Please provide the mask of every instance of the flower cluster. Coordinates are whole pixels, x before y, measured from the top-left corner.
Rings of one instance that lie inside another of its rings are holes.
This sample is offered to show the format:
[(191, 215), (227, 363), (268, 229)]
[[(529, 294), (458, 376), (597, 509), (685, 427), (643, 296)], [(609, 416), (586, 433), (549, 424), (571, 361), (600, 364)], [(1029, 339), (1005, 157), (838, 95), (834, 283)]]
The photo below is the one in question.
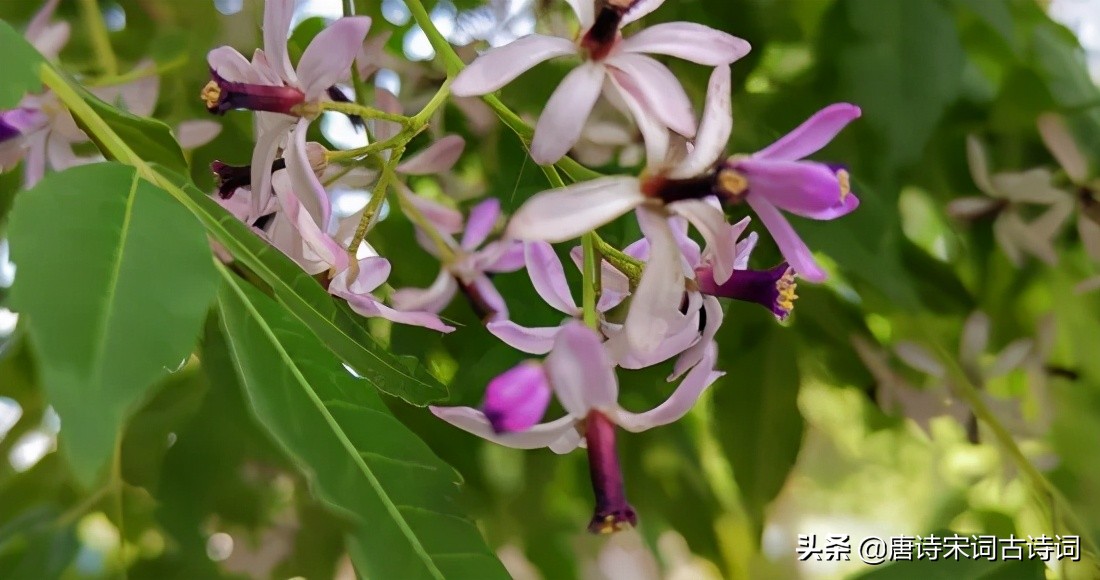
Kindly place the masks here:
[[(782, 212), (824, 221), (841, 217), (859, 206), (846, 169), (808, 159), (861, 113), (851, 104), (830, 105), (773, 144), (755, 153), (730, 155), (726, 150), (732, 128), (730, 64), (749, 53), (747, 41), (694, 23), (665, 23), (624, 35), (622, 28), (660, 7), (661, 0), (569, 0), (581, 30), (574, 39), (532, 34), (481, 54), (438, 92), (418, 115), (408, 118), (394, 95), (376, 88), (371, 107), (362, 93), (348, 97), (348, 79), (353, 93), (376, 71), (367, 17), (343, 17), (318, 33), (293, 67), (286, 46), (295, 0), (267, 0), (264, 16), (264, 47), (248, 59), (227, 46), (208, 54), (211, 79), (200, 95), (211, 114), (241, 109), (255, 113), (256, 145), (247, 168), (216, 162), (219, 202), (360, 314), (450, 332), (438, 315), (460, 293), (495, 336), (520, 351), (545, 358), (523, 362), (489, 382), (482, 407), (433, 407), (431, 412), (455, 426), (495, 442), (519, 448), (547, 447), (560, 453), (586, 447), (597, 505), (589, 530), (608, 533), (636, 523), (616, 456), (616, 430), (641, 431), (681, 419), (719, 376), (716, 334), (724, 319), (722, 298), (758, 303), (783, 321), (793, 309), (796, 276), (819, 283), (826, 275)], [(430, 127), (432, 115), (445, 97), (487, 96), (543, 61), (569, 55), (581, 60), (550, 97), (535, 127), (530, 152), (535, 162), (552, 166), (579, 143), (601, 94), (638, 127), (646, 157), (640, 176), (604, 176), (536, 194), (511, 215), (499, 236), (492, 236), (502, 218), (501, 202), (491, 197), (476, 204), (465, 219), (450, 201), (415, 192), (406, 178), (447, 172), (462, 155), (462, 138), (445, 135), (411, 158), (401, 159), (412, 137)], [(387, 306), (378, 294), (392, 267), (367, 241), (389, 189), (416, 229), (418, 243), (440, 262), (439, 275), (429, 287), (395, 289)], [(492, 275), (525, 269), (538, 295), (566, 318), (559, 326), (530, 328), (513, 321), (507, 300), (493, 287)], [(678, 387), (666, 401), (643, 414), (619, 406), (617, 368), (638, 369), (667, 362)], [(310, 123), (325, 111), (343, 113), (366, 129), (373, 142), (350, 151), (330, 151), (306, 138)], [(730, 224), (725, 209), (745, 203), (768, 229), (786, 260), (771, 268), (753, 271), (748, 265), (759, 234), (747, 233), (750, 217)], [(671, 56), (714, 68), (698, 123), (690, 100), (672, 72), (651, 55)], [(374, 188), (370, 202), (358, 213), (337, 220), (326, 188), (342, 183)], [(621, 251), (602, 241), (595, 230), (633, 211), (643, 237)], [(585, 239), (570, 255), (585, 274), (585, 300), (578, 306), (553, 243)], [(566, 415), (541, 423), (554, 397)]]

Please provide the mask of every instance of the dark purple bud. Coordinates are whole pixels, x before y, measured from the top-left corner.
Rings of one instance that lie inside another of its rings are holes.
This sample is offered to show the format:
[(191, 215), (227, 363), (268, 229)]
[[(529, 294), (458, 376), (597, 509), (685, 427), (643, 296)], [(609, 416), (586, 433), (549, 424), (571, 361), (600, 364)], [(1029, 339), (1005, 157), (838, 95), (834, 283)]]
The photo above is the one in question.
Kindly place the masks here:
[(221, 115), (232, 109), (273, 112), (297, 116), (296, 108), (305, 102), (305, 95), (297, 88), (284, 86), (248, 84), (228, 81), (211, 69), (212, 80), (202, 89), (201, 97), (210, 113)]
[(700, 292), (719, 297), (757, 303), (769, 309), (780, 321), (785, 320), (793, 309), (793, 301), (798, 297), (795, 293), (796, 285), (793, 269), (785, 262), (767, 270), (734, 270), (729, 280), (719, 286), (714, 279), (711, 267), (703, 266), (695, 270), (697, 284)]
[(497, 376), (488, 384), (482, 410), (497, 433), (525, 431), (541, 420), (549, 404), (551, 396), (551, 389), (546, 375), (540, 363), (533, 361), (526, 361)]
[[(326, 90), (328, 95), (335, 102), (349, 103), (353, 102), (340, 88), (334, 85)], [(365, 130), (366, 125), (364, 120), (361, 116), (349, 114), (348, 117), (354, 127), (361, 130)]]
[(586, 418), (585, 432), (591, 477), (596, 503), (594, 514), (587, 529), (592, 533), (605, 534), (613, 533), (637, 525), (636, 512), (626, 499), (624, 483), (616, 449), (615, 425), (608, 418), (598, 411), (591, 411)]
[[(211, 168), (217, 179), (218, 195), (225, 200), (231, 198), (237, 189), (251, 186), (251, 169), (250, 165), (234, 166), (216, 160), (211, 163)], [(287, 163), (281, 158), (274, 161), (272, 165), (272, 173), (285, 168)]]

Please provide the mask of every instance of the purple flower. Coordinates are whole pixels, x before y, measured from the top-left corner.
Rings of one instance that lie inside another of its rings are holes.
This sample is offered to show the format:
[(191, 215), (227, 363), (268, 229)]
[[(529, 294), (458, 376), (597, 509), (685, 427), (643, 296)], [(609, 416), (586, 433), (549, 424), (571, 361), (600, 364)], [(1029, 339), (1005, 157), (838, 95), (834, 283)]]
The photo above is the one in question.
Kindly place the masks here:
[(551, 395), (549, 380), (541, 364), (534, 361), (526, 361), (492, 379), (486, 389), (486, 397), (481, 409), (496, 433), (518, 432), (528, 430), (540, 421), (548, 406)]
[[(435, 240), (427, 240), (422, 233), (417, 238), (425, 249), (443, 262), (439, 275), (429, 288), (406, 288), (398, 290), (393, 294), (393, 302), (398, 308), (439, 313), (448, 305), (458, 290), (462, 290), (480, 316), (489, 320), (506, 319), (508, 315), (506, 304), (490, 280), (489, 274), (514, 271), (522, 267), (522, 244), (514, 240), (503, 240), (485, 243), (500, 215), (500, 202), (495, 197), (479, 203), (472, 209), (460, 242), (456, 242), (449, 234), (439, 231)], [(438, 247), (436, 240), (447, 244), (447, 253)], [(418, 197), (407, 191), (405, 196)], [(427, 202), (421, 198), (420, 204)]]
[(552, 58), (570, 55), (580, 56), (584, 62), (568, 74), (550, 97), (536, 126), (530, 154), (538, 164), (555, 163), (577, 142), (606, 79), (637, 116), (640, 111), (653, 115), (662, 126), (690, 138), (697, 132), (691, 104), (679, 82), (665, 66), (645, 53), (670, 55), (708, 66), (726, 66), (747, 54), (751, 48), (746, 41), (700, 24), (681, 22), (657, 24), (624, 39), (620, 29), (659, 7), (664, 0), (600, 2), (598, 15), (594, 10), (596, 3), (589, 0), (571, 0), (570, 4), (579, 19), (583, 31), (577, 40), (533, 34), (485, 52), (457, 76), (451, 90), (457, 97), (483, 95), (497, 90), (536, 65)]
[(424, 327), (442, 332), (452, 332), (454, 328), (443, 323), (435, 314), (424, 312), (390, 308), (372, 294), (376, 289), (386, 282), (391, 270), (390, 263), (384, 258), (374, 255), (368, 255), (337, 274), (331, 281), (328, 288), (330, 294), (345, 299), (354, 312), (366, 317), (380, 317), (397, 323)]
[(810, 251), (779, 210), (786, 211), (804, 217), (820, 220), (830, 220), (846, 215), (858, 207), (860, 201), (851, 191), (848, 172), (823, 163), (801, 160), (828, 144), (846, 125), (861, 115), (859, 107), (841, 102), (824, 108), (798, 127), (766, 148), (750, 156), (734, 156), (725, 161), (718, 174), (718, 183), (726, 199), (743, 200), (747, 202), (774, 238), (785, 258), (800, 276), (815, 282), (824, 281), (826, 274), (815, 261)]
[[(203, 88), (202, 97), (211, 113), (222, 114), (235, 107), (256, 111), (256, 145), (252, 156), (253, 214), (258, 214), (271, 195), (271, 174), (269, 169), (283, 148), (291, 178), (300, 194), (314, 192), (320, 187), (307, 182), (317, 180), (308, 165), (305, 153), (306, 128), (319, 111), (313, 104), (328, 98), (328, 89), (347, 75), (372, 22), (366, 17), (348, 17), (339, 19), (316, 35), (304, 52), (296, 70), (291, 64), (286, 45), (296, 0), (268, 0), (265, 4), (263, 31), (265, 49), (256, 51), (251, 62), (230, 46), (222, 46), (209, 51), (207, 58), (213, 80)], [(305, 197), (298, 199), (319, 224), (327, 223), (329, 216), (325, 199)]]
[(612, 532), (637, 523), (634, 511), (627, 501), (623, 480), (615, 448), (615, 425), (635, 433), (673, 422), (686, 415), (702, 393), (723, 373), (713, 370), (718, 350), (712, 346), (707, 349), (702, 361), (689, 372), (674, 392), (664, 403), (645, 413), (631, 413), (618, 405), (618, 384), (612, 359), (598, 335), (579, 321), (572, 321), (563, 326), (542, 366), (546, 382), (568, 415), (550, 422), (535, 424), (521, 431), (501, 432), (495, 427), (509, 423), (526, 426), (545, 408), (538, 390), (545, 388), (539, 377), (510, 371), (491, 384), (485, 398), (495, 419), (491, 421), (483, 411), (467, 407), (430, 407), (434, 414), (459, 428), (502, 445), (524, 449), (547, 447), (558, 453), (566, 453), (586, 442), (596, 506), (589, 530), (600, 533)]

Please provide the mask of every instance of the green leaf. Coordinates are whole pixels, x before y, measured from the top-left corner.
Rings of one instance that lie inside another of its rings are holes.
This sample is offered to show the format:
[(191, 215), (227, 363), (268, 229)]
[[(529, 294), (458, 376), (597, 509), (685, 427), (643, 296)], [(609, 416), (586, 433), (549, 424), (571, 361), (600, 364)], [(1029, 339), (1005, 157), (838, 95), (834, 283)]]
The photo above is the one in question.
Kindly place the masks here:
[(208, 242), (198, 222), (163, 191), (138, 177), (133, 168), (110, 163), (77, 167), (50, 175), (15, 201), (10, 230), (13, 260), (20, 272), (12, 292), (12, 303), (23, 315), (40, 366), (42, 383), (65, 428), (62, 440), (79, 481), (88, 486), (111, 455), (122, 421), (154, 383), (179, 365), (190, 353), (217, 286)]
[(825, 36), (828, 42), (841, 42), (837, 65), (842, 95), (863, 108), (865, 122), (880, 134), (887, 148), (876, 151), (884, 160), (893, 164), (908, 164), (918, 159), (946, 108), (955, 99), (961, 85), (965, 56), (952, 15), (936, 0), (883, 1), (879, 0), (845, 0), (837, 6), (847, 17), (848, 30), (833, 30)]
[(505, 578), (506, 572), (485, 545), (476, 527), (453, 506), (459, 476), (420, 440), (391, 415), (377, 394), (341, 368), (340, 362), (279, 305), (222, 269), (225, 282), (220, 295), (223, 326), (240, 380), (257, 417), (309, 478), (314, 494), (353, 522), (349, 540), (350, 554), (361, 576), (380, 578)]
[(363, 326), (365, 319), (351, 311), (344, 302), (335, 299), (288, 257), (254, 234), (246, 225), (235, 218), (210, 197), (182, 178), (161, 171), (178, 185), (191, 201), (191, 208), (213, 235), (239, 260), (270, 285), (275, 296), (331, 350), (376, 388), (420, 407), (446, 398), (448, 390), (413, 357), (395, 355), (380, 345)]
[(14, 30), (8, 22), (0, 20), (0, 46), (4, 50), (3, 64), (0, 68), (0, 109), (9, 109), (17, 106), (25, 94), (40, 91), (42, 86), (38, 76), (38, 69), (43, 59), (36, 49), (26, 41), (20, 33)]
[[(70, 86), (75, 87), (80, 96), (129, 148), (138, 154), (145, 161), (159, 164), (177, 173), (186, 174), (188, 170), (188, 165), (182, 149), (166, 124), (156, 119), (140, 117), (106, 103), (76, 83), (70, 82)], [(99, 147), (105, 156), (112, 158), (111, 149), (98, 142), (96, 134), (81, 123), (79, 117), (74, 116), (78, 123)]]
[(801, 445), (804, 421), (797, 406), (800, 377), (796, 344), (792, 333), (767, 321), (771, 327), (755, 325), (739, 336), (749, 343), (738, 349), (734, 331), (720, 331), (719, 341), (727, 352), (735, 352), (735, 356), (723, 357), (722, 368), (737, 369), (737, 381), (728, 381), (725, 387), (715, 391), (714, 400), (717, 412), (720, 441), (734, 471), (734, 476), (747, 509), (753, 517), (758, 533), (761, 528), (765, 509), (778, 493), (794, 465)]

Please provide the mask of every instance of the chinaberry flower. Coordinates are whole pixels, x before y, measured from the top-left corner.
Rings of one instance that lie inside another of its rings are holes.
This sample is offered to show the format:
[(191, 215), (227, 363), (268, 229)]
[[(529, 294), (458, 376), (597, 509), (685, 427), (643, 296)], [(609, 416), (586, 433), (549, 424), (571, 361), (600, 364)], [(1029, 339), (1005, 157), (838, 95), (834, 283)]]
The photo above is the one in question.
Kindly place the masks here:
[(451, 91), (458, 96), (483, 95), (497, 90), (536, 65), (552, 58), (570, 55), (580, 56), (584, 61), (569, 73), (550, 97), (537, 123), (531, 147), (532, 158), (539, 164), (556, 162), (576, 143), (607, 79), (619, 91), (628, 95), (665, 127), (687, 137), (695, 136), (696, 128), (691, 105), (680, 83), (665, 66), (646, 54), (670, 55), (708, 66), (727, 66), (748, 53), (750, 46), (746, 41), (703, 25), (681, 22), (658, 24), (624, 39), (621, 28), (659, 7), (664, 0), (569, 0), (583, 30), (577, 39), (531, 34), (482, 54), (456, 77)]
[(683, 260), (668, 222), (669, 216), (680, 215), (697, 228), (717, 254), (712, 264), (716, 283), (725, 283), (732, 273), (736, 238), (728, 238), (732, 232), (720, 207), (705, 200), (716, 193), (714, 172), (706, 173), (724, 151), (731, 127), (729, 66), (719, 66), (711, 75), (703, 119), (693, 148), (681, 158), (668, 152), (668, 132), (647, 113), (637, 108), (637, 103), (627, 102), (639, 113), (639, 125), (646, 137), (647, 167), (641, 177), (605, 177), (537, 194), (516, 211), (508, 225), (507, 234), (520, 239), (559, 242), (575, 238), (634, 210), (644, 234), (650, 240), (651, 254), (636, 291), (624, 324), (626, 336), (635, 351), (653, 353), (671, 329), (678, 328), (683, 316), (678, 309), (684, 289)]
[[(214, 48), (207, 57), (212, 79), (202, 90), (201, 96), (211, 113), (222, 114), (234, 108), (256, 111), (256, 144), (251, 161), (254, 213), (258, 213), (270, 195), (270, 167), (277, 157), (279, 149), (297, 150), (301, 155), (285, 154), (292, 177), (296, 181), (315, 179), (304, 163), (305, 132), (309, 124), (320, 112), (318, 103), (328, 97), (328, 90), (347, 74), (363, 42), (371, 22), (368, 17), (350, 17), (340, 18), (317, 34), (303, 53), (296, 70), (292, 65), (287, 50), (287, 41), (296, 0), (268, 0), (265, 4), (263, 29), (264, 49), (256, 51), (251, 62), (230, 46)], [(301, 199), (306, 208), (315, 216), (322, 208), (322, 201)], [(300, 184), (300, 190), (314, 189)], [(325, 214), (320, 221), (325, 222), (329, 218)]]
[[(1078, 235), (1085, 251), (1093, 262), (1100, 262), (1100, 199), (1096, 199), (1100, 191), (1100, 178), (1090, 171), (1089, 163), (1069, 129), (1064, 118), (1051, 112), (1039, 116), (1038, 129), (1044, 143), (1063, 169), (1075, 190), (1078, 211), (1077, 224)], [(1085, 291), (1100, 283), (1100, 277), (1082, 282), (1078, 287), (1078, 291)]]
[[(527, 362), (495, 379), (487, 391), (483, 410), (464, 407), (430, 407), (434, 414), (459, 428), (502, 445), (524, 449), (547, 447), (558, 453), (565, 453), (583, 445), (587, 447), (590, 471), (597, 506), (588, 529), (595, 533), (610, 533), (636, 524), (636, 516), (626, 497), (624, 483), (615, 447), (616, 425), (633, 433), (673, 422), (686, 415), (699, 397), (722, 373), (714, 370), (717, 349), (709, 347), (702, 362), (689, 371), (678, 387), (664, 403), (645, 413), (632, 413), (619, 406), (615, 365), (597, 333), (577, 320), (565, 324), (555, 340), (553, 348), (542, 364)], [(552, 391), (567, 413), (563, 418), (538, 424), (548, 404), (547, 391)]]
[(345, 299), (354, 312), (366, 317), (380, 317), (396, 323), (423, 327), (442, 332), (452, 332), (454, 328), (443, 323), (434, 313), (388, 307), (372, 293), (388, 280), (391, 268), (389, 261), (375, 254), (372, 249), (368, 249), (367, 255), (340, 272), (331, 281), (328, 288), (330, 294)]
[(815, 282), (823, 281), (826, 275), (780, 210), (816, 220), (830, 220), (846, 215), (858, 207), (859, 201), (851, 190), (848, 172), (841, 168), (804, 159), (829, 143), (846, 125), (860, 116), (861, 110), (852, 104), (841, 103), (826, 107), (792, 131), (761, 151), (747, 156), (740, 155), (731, 157), (719, 168), (717, 180), (724, 202), (746, 201), (771, 234), (786, 260), (799, 276)]
[[(972, 179), (984, 196), (965, 197), (954, 200), (947, 205), (947, 212), (956, 218), (974, 220), (994, 215), (993, 232), (998, 244), (1011, 262), (1018, 267), (1022, 265), (1025, 252), (1048, 264), (1054, 264), (1058, 258), (1053, 241), (1073, 211), (1074, 200), (1070, 194), (1055, 187), (1052, 174), (1048, 169), (1038, 168), (1025, 171), (990, 174), (987, 155), (982, 141), (971, 135), (967, 141), (967, 154)], [(1020, 211), (1028, 205), (1046, 206), (1042, 214), (1028, 222)]]
[[(514, 271), (522, 267), (522, 243), (515, 240), (501, 240), (485, 243), (500, 216), (500, 202), (494, 197), (477, 204), (471, 211), (461, 241), (457, 242), (449, 235), (438, 231), (429, 239), (418, 235), (422, 246), (442, 262), (442, 268), (430, 288), (406, 288), (395, 291), (391, 300), (397, 308), (438, 313), (450, 303), (457, 291), (461, 290), (482, 318), (492, 320), (507, 318), (508, 312), (505, 302), (493, 285), (490, 276), (495, 273)], [(441, 248), (438, 244), (445, 244), (447, 248)]]

